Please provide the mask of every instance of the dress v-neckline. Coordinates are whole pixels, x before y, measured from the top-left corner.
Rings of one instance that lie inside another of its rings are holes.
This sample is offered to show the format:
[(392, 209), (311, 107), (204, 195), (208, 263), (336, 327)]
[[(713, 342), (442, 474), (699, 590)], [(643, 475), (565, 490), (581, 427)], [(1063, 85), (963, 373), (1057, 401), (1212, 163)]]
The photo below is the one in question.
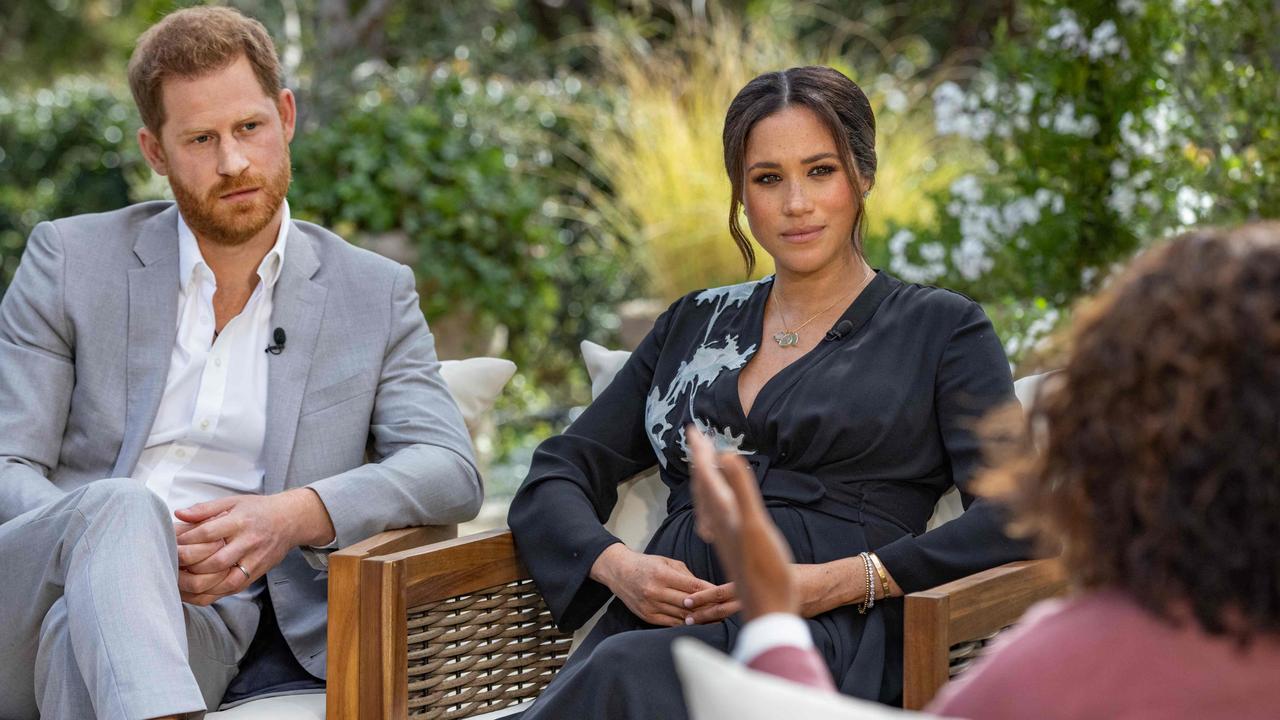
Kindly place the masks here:
[(763, 406), (770, 407), (784, 391), (801, 376), (797, 368), (813, 364), (833, 351), (858, 332), (873, 314), (890, 289), (889, 276), (877, 269), (874, 276), (832, 324), (832, 329), (847, 320), (853, 326), (838, 342), (820, 341), (801, 356), (779, 370), (766, 380), (757, 392), (749, 410), (744, 407), (738, 385), (741, 373), (750, 363), (764, 340), (763, 321), (768, 298), (773, 290), (773, 280), (766, 284), (762, 299), (752, 307), (743, 335), (747, 345), (756, 347), (741, 367), (733, 371), (728, 387), (732, 394), (732, 406), (748, 437), (755, 436), (753, 420)]

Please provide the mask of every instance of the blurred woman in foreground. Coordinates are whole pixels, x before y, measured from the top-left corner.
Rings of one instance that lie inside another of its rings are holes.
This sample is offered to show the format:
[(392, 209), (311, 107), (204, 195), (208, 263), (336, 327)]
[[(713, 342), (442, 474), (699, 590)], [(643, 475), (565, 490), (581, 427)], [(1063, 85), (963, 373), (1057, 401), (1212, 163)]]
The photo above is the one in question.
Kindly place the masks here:
[(1038, 453), (1027, 443), (990, 479), (1019, 509), (1022, 526), (1061, 546), (1063, 562), (1082, 594), (1035, 610), (995, 655), (942, 695), (932, 709), (946, 715), (989, 718), (1204, 717), (1260, 718), (1280, 716), (1280, 370), (1280, 224), (1268, 223), (1234, 229), (1194, 231), (1146, 254), (1076, 319), (1066, 366), (1032, 407), (1028, 422), (1037, 432)]
[[(992, 431), (1014, 429), (1017, 440), (987, 479), (989, 488), (1011, 499), (1024, 528), (1058, 551), (1079, 593), (1034, 607), (993, 654), (942, 693), (928, 710), (952, 718), (1272, 718), (1280, 716), (1280, 386), (1280, 224), (1269, 223), (1229, 231), (1197, 230), (1144, 255), (1108, 290), (1078, 314), (1065, 367), (1042, 390), (1028, 417), (992, 418)], [(699, 534), (713, 544), (729, 576), (737, 581), (747, 620), (797, 610), (785, 567), (788, 559), (740, 459), (695, 442), (693, 480)], [(776, 638), (776, 647), (805, 648), (809, 638)], [(793, 678), (819, 688), (831, 684), (810, 674)], [(1036, 449), (1023, 429), (1034, 428)]]

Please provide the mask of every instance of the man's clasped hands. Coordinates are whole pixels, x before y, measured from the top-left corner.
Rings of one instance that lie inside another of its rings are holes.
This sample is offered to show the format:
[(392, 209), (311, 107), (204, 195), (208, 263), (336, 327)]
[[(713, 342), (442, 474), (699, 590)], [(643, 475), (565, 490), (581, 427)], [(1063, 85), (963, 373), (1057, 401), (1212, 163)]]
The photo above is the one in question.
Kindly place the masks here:
[(199, 605), (209, 605), (222, 597), (240, 592), (283, 560), (288, 551), (295, 547), (320, 547), (333, 542), (335, 531), (324, 505), (317, 494), (309, 488), (300, 488), (273, 495), (235, 495), (201, 503), (175, 511), (174, 531), (176, 536), (179, 571), (178, 584), (182, 601)]

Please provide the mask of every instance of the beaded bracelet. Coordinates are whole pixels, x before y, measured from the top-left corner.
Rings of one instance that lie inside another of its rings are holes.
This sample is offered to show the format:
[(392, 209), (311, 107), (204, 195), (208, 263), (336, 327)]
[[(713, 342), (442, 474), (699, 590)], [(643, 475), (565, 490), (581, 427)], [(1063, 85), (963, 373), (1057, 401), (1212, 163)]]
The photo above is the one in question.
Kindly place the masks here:
[(872, 569), (872, 562), (867, 552), (863, 552), (858, 555), (864, 561), (864, 567), (866, 583), (866, 593), (863, 601), (859, 608), (860, 614), (864, 614), (874, 607), (875, 599), (875, 594), (874, 573)]

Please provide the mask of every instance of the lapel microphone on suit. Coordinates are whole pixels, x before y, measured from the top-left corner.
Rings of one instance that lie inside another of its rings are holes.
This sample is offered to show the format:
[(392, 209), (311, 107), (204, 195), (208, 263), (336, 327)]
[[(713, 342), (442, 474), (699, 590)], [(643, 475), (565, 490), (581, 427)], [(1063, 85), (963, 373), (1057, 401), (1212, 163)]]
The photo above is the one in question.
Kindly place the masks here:
[(270, 345), (265, 348), (265, 352), (274, 355), (278, 355), (284, 350), (286, 341), (286, 334), (282, 327), (276, 327), (273, 332), (273, 338), (274, 344)]

